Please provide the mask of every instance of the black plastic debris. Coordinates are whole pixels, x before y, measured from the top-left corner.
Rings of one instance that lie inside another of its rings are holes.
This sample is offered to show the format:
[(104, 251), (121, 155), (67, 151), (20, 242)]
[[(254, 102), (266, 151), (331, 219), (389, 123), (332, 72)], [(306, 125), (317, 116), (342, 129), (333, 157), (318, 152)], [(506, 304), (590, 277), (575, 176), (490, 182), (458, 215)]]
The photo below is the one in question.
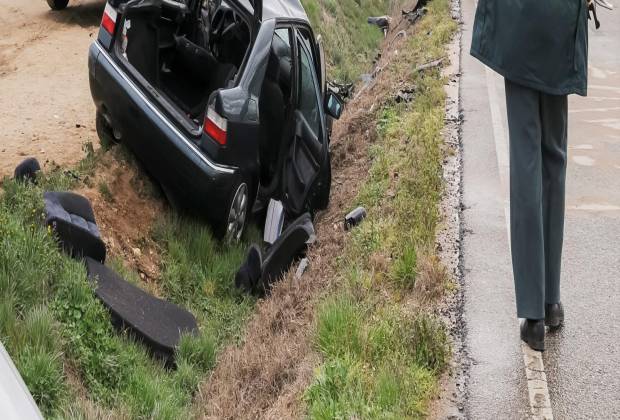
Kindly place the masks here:
[(369, 24), (377, 26), (384, 32), (385, 36), (389, 30), (392, 18), (388, 16), (379, 16), (377, 17), (369, 17), (367, 21), (368, 23)]
[(235, 279), (235, 286), (242, 291), (246, 293), (253, 293), (262, 275), (262, 254), (260, 248), (254, 244), (249, 249), (247, 257), (245, 261), (237, 273)]
[(154, 356), (160, 358), (169, 363), (173, 362), (175, 351), (178, 346), (183, 335), (194, 334), (199, 330), (195, 317), (188, 311), (174, 304), (157, 298), (126, 281), (113, 271), (91, 258), (86, 258), (86, 264), (88, 276), (95, 286), (95, 295), (110, 312), (114, 326), (120, 329), (129, 331), (134, 337), (148, 346)]
[(359, 207), (354, 210), (345, 217), (344, 227), (346, 231), (348, 231), (357, 226), (367, 217), (367, 211), (363, 207)]
[(289, 225), (268, 250), (263, 258), (260, 248), (255, 244), (250, 247), (246, 260), (237, 273), (235, 280), (236, 287), (247, 293), (263, 294), (269, 291), (273, 283), (280, 279), (291, 267), (298, 260), (303, 257), (309, 245), (316, 240), (315, 232), (310, 215), (306, 213)]
[[(402, 13), (403, 18), (407, 20), (411, 25), (415, 24), (419, 19), (427, 13), (427, 9), (423, 7), (415, 6), (417, 7), (411, 10), (412, 11), (407, 11), (403, 10)], [(419, 2), (418, 4), (422, 3), (423, 2)], [(426, 2), (423, 3), (426, 4)]]
[(407, 88), (399, 90), (395, 96), (395, 101), (398, 103), (408, 103), (412, 101), (414, 99), (415, 95), (415, 90), (412, 88)]
[(273, 283), (281, 278), (289, 269), (296, 260), (304, 255), (307, 249), (309, 244), (313, 243), (316, 239), (314, 227), (312, 223), (310, 214), (306, 213), (289, 225), (267, 253), (262, 268), (262, 275), (259, 284), (259, 290), (268, 291)]
[(18, 181), (30, 181), (35, 182), (37, 173), (42, 169), (39, 163), (36, 158), (28, 158), (22, 162), (15, 168), (14, 175), (14, 179)]
[(354, 87), (353, 83), (341, 83), (337, 81), (330, 81), (328, 84), (329, 89), (341, 97), (345, 101), (353, 97)]
[(106, 248), (99, 231), (91, 204), (85, 197), (69, 192), (44, 192), (45, 224), (54, 230), (61, 246), (68, 254), (75, 258), (89, 257), (102, 263), (106, 261)]

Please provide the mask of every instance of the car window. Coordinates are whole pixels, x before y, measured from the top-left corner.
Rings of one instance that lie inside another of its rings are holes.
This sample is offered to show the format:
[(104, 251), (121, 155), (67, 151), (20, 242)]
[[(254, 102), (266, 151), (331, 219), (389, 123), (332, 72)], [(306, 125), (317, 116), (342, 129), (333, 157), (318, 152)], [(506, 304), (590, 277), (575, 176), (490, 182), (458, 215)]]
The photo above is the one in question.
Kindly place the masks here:
[(289, 47), (291, 46), (290, 37), (290, 33), (288, 28), (280, 28), (275, 30), (275, 36), (277, 36), (281, 40)]
[(320, 106), (318, 96), (318, 84), (316, 79), (315, 72), (311, 57), (308, 50), (299, 43), (300, 77), (299, 104), (299, 108), (313, 132), (319, 137), (321, 125), (320, 124)]

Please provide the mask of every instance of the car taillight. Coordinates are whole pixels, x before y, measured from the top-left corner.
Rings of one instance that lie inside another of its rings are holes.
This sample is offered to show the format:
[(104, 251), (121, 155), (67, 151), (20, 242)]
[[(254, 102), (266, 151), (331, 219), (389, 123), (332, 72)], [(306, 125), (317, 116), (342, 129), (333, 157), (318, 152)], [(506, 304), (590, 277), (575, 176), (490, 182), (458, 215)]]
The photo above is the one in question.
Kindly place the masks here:
[(107, 3), (102, 17), (101, 26), (108, 34), (113, 35), (115, 31), (116, 22), (117, 18), (117, 11), (108, 3)]
[(227, 141), (227, 119), (219, 115), (214, 109), (210, 107), (207, 112), (204, 124), (204, 132), (220, 145), (226, 145)]

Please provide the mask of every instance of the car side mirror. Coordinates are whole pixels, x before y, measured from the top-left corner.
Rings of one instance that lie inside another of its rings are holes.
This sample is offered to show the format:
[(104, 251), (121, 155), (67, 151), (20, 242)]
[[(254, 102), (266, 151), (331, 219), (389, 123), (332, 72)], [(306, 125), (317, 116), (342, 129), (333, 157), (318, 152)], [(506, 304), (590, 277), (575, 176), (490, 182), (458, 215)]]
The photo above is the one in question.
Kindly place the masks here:
[(337, 120), (340, 119), (344, 109), (344, 103), (342, 99), (335, 93), (328, 90), (325, 100), (325, 110), (328, 115)]

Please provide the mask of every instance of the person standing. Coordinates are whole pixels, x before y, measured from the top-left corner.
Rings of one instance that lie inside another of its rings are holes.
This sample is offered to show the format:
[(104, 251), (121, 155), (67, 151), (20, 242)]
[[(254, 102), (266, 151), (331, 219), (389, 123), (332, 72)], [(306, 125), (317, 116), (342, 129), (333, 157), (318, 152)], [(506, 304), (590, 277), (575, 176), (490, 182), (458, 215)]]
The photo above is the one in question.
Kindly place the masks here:
[(585, 0), (479, 0), (474, 25), (471, 54), (504, 77), (509, 128), (510, 156), (510, 215), (512, 256), (518, 317), (523, 319), (521, 326), (521, 339), (534, 350), (545, 351), (545, 325), (551, 328), (559, 328), (565, 319), (560, 297), (560, 278), (564, 228), (568, 109), (567, 94), (587, 95), (588, 6)]

